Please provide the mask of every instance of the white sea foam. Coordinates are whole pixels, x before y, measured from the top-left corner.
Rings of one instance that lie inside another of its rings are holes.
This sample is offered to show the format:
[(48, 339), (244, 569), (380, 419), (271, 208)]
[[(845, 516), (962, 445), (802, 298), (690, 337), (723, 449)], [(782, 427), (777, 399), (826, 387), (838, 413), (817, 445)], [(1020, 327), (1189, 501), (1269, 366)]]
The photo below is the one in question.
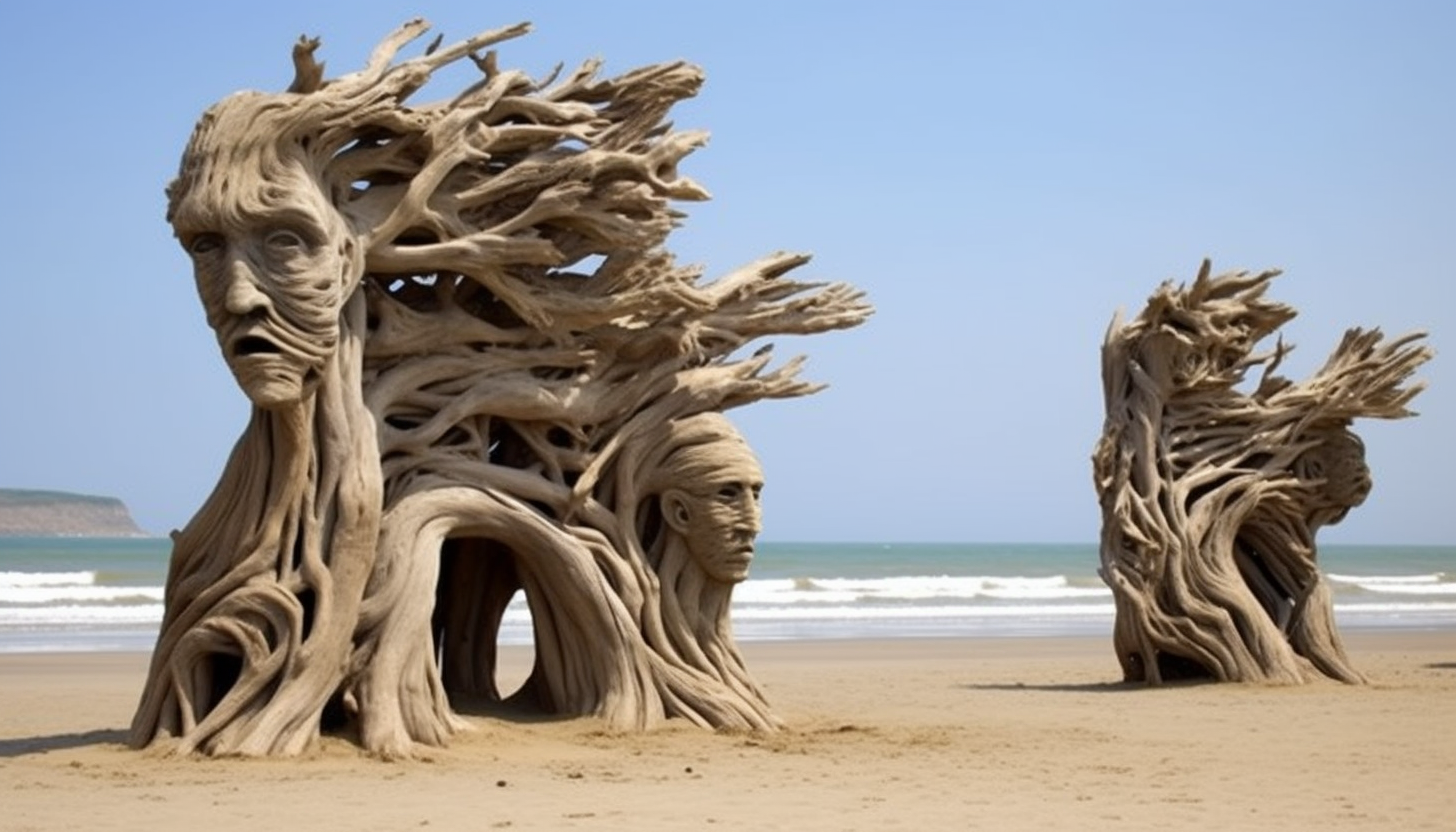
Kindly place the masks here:
[(50, 572), (32, 572), (0, 571), (0, 589), (27, 587), (54, 586), (80, 586), (93, 585), (96, 580), (96, 573), (92, 571)]
[(1456, 614), (1456, 603), (1446, 602), (1418, 603), (1373, 603), (1335, 604), (1334, 609), (1337, 614), (1381, 615), (1385, 614), (1402, 615), (1424, 615), (1428, 614), (1445, 617)]
[[(1106, 633), (1115, 616), (1111, 592), (1090, 570), (1060, 569), (1065, 573), (1046, 576), (942, 575), (935, 563), (916, 576), (753, 578), (734, 588), (732, 616), (738, 638), (745, 640), (805, 638)], [(162, 583), (161, 566), (144, 578), (133, 571), (85, 571), (94, 564), (86, 561), (65, 572), (0, 571), (0, 652), (46, 649), (148, 649), (145, 636), (154, 634), (163, 617), (162, 586), (116, 586), (111, 576), (131, 575), (133, 581)], [(1335, 611), (1342, 625), (1366, 627), (1456, 627), (1456, 573), (1434, 564), (1409, 570), (1420, 574), (1374, 574), (1385, 569), (1359, 564), (1327, 576), (1335, 591)], [(530, 644), (533, 619), (520, 593), (506, 609), (497, 639), (502, 643)], [(833, 575), (837, 564), (811, 565), (804, 574)]]
[(1107, 587), (1074, 586), (1063, 576), (1040, 577), (948, 576), (910, 576), (857, 579), (849, 578), (748, 580), (735, 590), (735, 602), (748, 604), (809, 605), (820, 607), (825, 605), (898, 601), (911, 602), (975, 598), (1009, 601), (1053, 601), (1112, 597)]
[[(798, 607), (735, 605), (732, 614), (735, 621), (770, 621), (848, 620), (981, 619), (1105, 617), (1110, 619), (1114, 612), (1113, 604), (1072, 603), (1068, 604), (879, 606), (859, 604), (842, 604)], [(117, 606), (94, 606), (0, 607), (0, 627), (55, 625), (119, 625), (160, 624), (164, 608), (160, 603)], [(1335, 604), (1335, 613), (1343, 615), (1419, 615), (1456, 616), (1456, 603), (1392, 603)], [(506, 611), (502, 622), (506, 625), (528, 625), (532, 618), (524, 603), (513, 603)]]
[(1377, 575), (1363, 576), (1332, 573), (1325, 576), (1331, 580), (1346, 583), (1412, 584), (1431, 584), (1441, 582), (1444, 578), (1444, 573), (1435, 573), (1412, 575)]
[(1331, 582), (1356, 587), (1364, 591), (1381, 594), (1426, 595), (1456, 595), (1456, 582), (1448, 580), (1445, 573), (1396, 576), (1366, 576), (1331, 574), (1326, 576)]
[(55, 605), (67, 602), (88, 602), (100, 605), (133, 603), (141, 601), (162, 601), (164, 597), (163, 587), (126, 587), (83, 585), (39, 585), (16, 587), (0, 587), (0, 604), (39, 605)]
[[(1110, 620), (1115, 610), (1114, 605), (1097, 603), (985, 605), (962, 604), (950, 605), (882, 606), (864, 604), (841, 604), (810, 606), (768, 606), (737, 603), (736, 596), (732, 616), (735, 621), (764, 620), (840, 620), (853, 619), (876, 620), (941, 618), (945, 619), (1010, 618), (1105, 617)], [(1456, 614), (1456, 603), (1356, 603), (1335, 605), (1336, 613), (1391, 614)], [(531, 617), (527, 605), (517, 600), (508, 607), (502, 619), (505, 625), (529, 624)]]
[(80, 605), (33, 607), (0, 607), (0, 628), (91, 625), (95, 626), (160, 624), (163, 614), (163, 605), (159, 603), (122, 606), (86, 606)]
[(817, 619), (834, 620), (951, 619), (1081, 616), (1113, 616), (1113, 604), (1083, 604), (1031, 605), (1023, 604), (1011, 606), (971, 605), (933, 606), (876, 606), (846, 605), (808, 607), (751, 607), (735, 608), (732, 613), (735, 620), (808, 620)]

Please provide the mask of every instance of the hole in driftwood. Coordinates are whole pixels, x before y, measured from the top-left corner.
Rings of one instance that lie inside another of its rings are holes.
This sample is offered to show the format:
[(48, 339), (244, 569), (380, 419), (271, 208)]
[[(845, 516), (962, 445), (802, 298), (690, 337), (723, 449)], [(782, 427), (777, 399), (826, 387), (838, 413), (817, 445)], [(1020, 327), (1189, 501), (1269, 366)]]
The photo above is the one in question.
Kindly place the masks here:
[[(1287, 586), (1280, 577), (1270, 559), (1276, 557), (1278, 553), (1261, 550), (1243, 535), (1241, 529), (1241, 535), (1235, 539), (1234, 550), (1235, 563), (1245, 584), (1269, 619), (1282, 631), (1287, 632), (1296, 603), (1296, 587)], [(1250, 637), (1245, 633), (1246, 644)]]
[(493, 427), (488, 445), (488, 462), (493, 465), (519, 469), (526, 469), (539, 459), (527, 441), (507, 423), (497, 423)]
[(310, 588), (297, 593), (297, 597), (302, 609), (302, 616), (300, 640), (306, 642), (311, 633), (316, 618), (317, 596), (315, 591)]
[[(535, 651), (533, 637), (524, 646), (502, 645), (507, 655), (498, 662), (495, 675), (497, 689), (505, 700), (520, 699), (532, 699), (527, 693), (526, 688), (534, 668)], [(514, 606), (518, 608), (527, 602), (524, 590), (518, 590), (507, 603), (507, 616), (512, 614), (510, 607)]]
[(511, 648), (509, 661), (502, 662), (500, 641), (509, 606), (524, 593), (513, 550), (499, 542), (484, 538), (452, 538), (443, 543), (432, 623), (441, 677), (452, 707), (463, 712), (484, 709), (509, 701), (525, 705), (536, 701), (528, 690), (534, 663), (534, 642), (523, 657), (518, 649)]
[(1171, 653), (1160, 651), (1157, 655), (1157, 663), (1161, 677), (1165, 681), (1180, 681), (1209, 680), (1213, 678), (1213, 674), (1200, 663), (1188, 658)]
[(525, 321), (506, 303), (485, 287), (473, 281), (465, 281), (455, 287), (455, 302), (462, 309), (478, 319), (502, 329), (512, 329), (525, 326)]
[(240, 678), (243, 664), (240, 656), (224, 653), (212, 653), (204, 661), (208, 682), (209, 700), (201, 711), (199, 717), (207, 715), (219, 704)]
[(567, 265), (555, 268), (551, 268), (546, 271), (546, 277), (551, 278), (585, 279), (595, 275), (607, 262), (607, 258), (601, 254), (588, 254)]

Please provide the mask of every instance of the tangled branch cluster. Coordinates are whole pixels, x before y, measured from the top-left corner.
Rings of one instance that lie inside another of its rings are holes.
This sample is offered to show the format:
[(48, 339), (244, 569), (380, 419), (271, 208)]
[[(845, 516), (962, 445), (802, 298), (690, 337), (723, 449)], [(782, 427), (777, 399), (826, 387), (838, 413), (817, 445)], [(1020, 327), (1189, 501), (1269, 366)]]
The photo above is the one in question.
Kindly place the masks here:
[[(1386, 343), (1379, 331), (1349, 330), (1320, 371), (1299, 384), (1274, 373), (1291, 348), (1280, 340), (1271, 351), (1257, 352), (1259, 343), (1296, 315), (1293, 309), (1264, 297), (1277, 271), (1212, 275), (1206, 260), (1191, 286), (1162, 285), (1132, 323), (1113, 320), (1102, 351), (1106, 420), (1094, 457), (1094, 479), (1103, 510), (1102, 571), (1117, 604), (1116, 648), (1128, 679), (1157, 681), (1170, 675), (1207, 675), (1222, 679), (1298, 681), (1306, 661), (1327, 675), (1356, 682), (1334, 630), (1329, 593), (1316, 566), (1315, 533), (1364, 501), (1371, 485), (1361, 442), (1349, 429), (1354, 418), (1399, 418), (1411, 415), (1406, 406), (1424, 385), (1409, 382), (1417, 367), (1432, 355), (1419, 332)], [(1254, 369), (1262, 373), (1249, 393), (1239, 387)]]

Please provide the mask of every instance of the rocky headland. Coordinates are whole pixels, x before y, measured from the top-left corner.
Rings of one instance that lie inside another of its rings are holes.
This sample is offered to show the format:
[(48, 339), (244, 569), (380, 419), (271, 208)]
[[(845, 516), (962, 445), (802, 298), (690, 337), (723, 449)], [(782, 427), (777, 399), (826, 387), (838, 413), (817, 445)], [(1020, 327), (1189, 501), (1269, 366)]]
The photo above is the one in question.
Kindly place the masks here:
[(0, 536), (146, 537), (147, 533), (137, 526), (124, 503), (117, 498), (56, 491), (18, 489), (0, 489)]

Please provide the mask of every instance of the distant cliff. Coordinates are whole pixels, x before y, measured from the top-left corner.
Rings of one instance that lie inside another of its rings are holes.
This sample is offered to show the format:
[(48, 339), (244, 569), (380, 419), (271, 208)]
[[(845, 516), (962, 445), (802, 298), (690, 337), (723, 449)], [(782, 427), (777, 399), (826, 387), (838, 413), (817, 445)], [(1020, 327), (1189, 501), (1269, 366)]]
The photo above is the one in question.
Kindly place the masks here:
[(53, 491), (13, 489), (0, 489), (0, 536), (75, 536), (98, 537), (137, 537), (148, 536), (136, 524), (120, 499)]

